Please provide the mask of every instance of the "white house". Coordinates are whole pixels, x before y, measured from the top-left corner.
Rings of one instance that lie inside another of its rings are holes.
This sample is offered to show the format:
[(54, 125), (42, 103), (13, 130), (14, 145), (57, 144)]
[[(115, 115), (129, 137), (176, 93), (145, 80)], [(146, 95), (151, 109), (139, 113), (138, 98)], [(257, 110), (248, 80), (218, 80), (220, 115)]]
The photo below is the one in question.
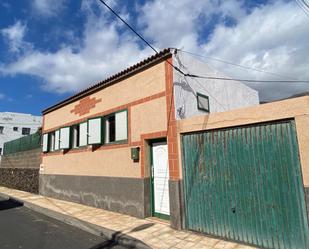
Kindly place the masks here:
[(17, 113), (9, 112), (0, 112), (0, 155), (2, 155), (3, 151), (3, 145), (5, 142), (13, 140), (21, 137), (24, 136), (35, 133), (42, 124), (42, 117), (40, 116), (34, 116), (30, 114)]

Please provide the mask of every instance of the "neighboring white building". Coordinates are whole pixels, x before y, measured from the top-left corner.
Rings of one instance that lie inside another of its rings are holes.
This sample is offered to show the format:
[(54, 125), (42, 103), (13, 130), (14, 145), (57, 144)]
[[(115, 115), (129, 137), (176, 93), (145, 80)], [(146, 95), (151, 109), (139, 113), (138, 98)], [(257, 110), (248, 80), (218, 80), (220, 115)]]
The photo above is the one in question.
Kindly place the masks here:
[(35, 133), (38, 129), (38, 128), (42, 126), (42, 117), (40, 116), (34, 116), (30, 114), (17, 113), (9, 112), (0, 112), (0, 155), (2, 155), (3, 151), (3, 145), (5, 142), (13, 140), (21, 137), (24, 136)]
[[(210, 113), (221, 112), (257, 105), (259, 104), (259, 96), (257, 91), (238, 81), (231, 81), (208, 79), (190, 77), (186, 77), (176, 70), (174, 70), (173, 79), (174, 77), (174, 94), (175, 104), (176, 120), (183, 119), (198, 115), (203, 115), (208, 112)], [(177, 50), (177, 53), (174, 53), (173, 58), (173, 64), (185, 73), (188, 73), (201, 76), (209, 76), (221, 78), (228, 78), (228, 77), (206, 63), (187, 53)]]

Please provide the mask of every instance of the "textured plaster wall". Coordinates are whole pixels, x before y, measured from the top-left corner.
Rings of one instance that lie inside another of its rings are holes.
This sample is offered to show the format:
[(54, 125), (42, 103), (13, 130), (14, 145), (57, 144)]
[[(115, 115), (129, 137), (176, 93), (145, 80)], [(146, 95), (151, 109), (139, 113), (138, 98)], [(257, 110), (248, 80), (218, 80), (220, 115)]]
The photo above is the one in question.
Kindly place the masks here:
[(43, 158), (43, 166), (44, 170), (39, 173), (43, 174), (73, 175), (103, 176), (125, 177), (129, 177), (136, 178), (140, 177), (140, 162), (135, 163), (131, 158), (130, 146), (123, 148), (116, 148), (104, 150), (86, 151), (75, 153), (45, 156)]
[(96, 104), (95, 108), (92, 108), (87, 115), (81, 116), (75, 114), (71, 112), (80, 100), (74, 102), (54, 111), (45, 115), (44, 130), (52, 129), (79, 119), (120, 106), (155, 94), (165, 91), (165, 79), (164, 62), (160, 63), (111, 86), (105, 88), (100, 91), (90, 95), (91, 98), (101, 99), (102, 101)]
[(150, 101), (137, 105), (132, 107), (131, 112), (131, 122), (132, 132), (131, 131), (132, 138), (131, 136), (132, 141), (140, 141), (140, 136), (143, 134), (156, 132), (163, 131), (167, 130), (166, 104), (166, 98), (164, 95), (163, 97)]
[[(180, 73), (174, 69), (174, 91), (175, 101), (176, 119), (182, 119), (205, 114), (205, 111), (198, 110), (197, 106), (196, 93), (198, 92), (210, 97), (209, 98), (210, 113), (220, 112), (251, 106), (258, 105), (259, 101), (258, 92), (252, 89), (240, 82), (234, 81), (213, 80), (185, 77)], [(176, 55), (173, 55), (173, 63), (184, 72), (199, 75), (221, 77), (226, 77), (209, 65), (196, 59), (195, 57), (180, 51), (178, 51)]]

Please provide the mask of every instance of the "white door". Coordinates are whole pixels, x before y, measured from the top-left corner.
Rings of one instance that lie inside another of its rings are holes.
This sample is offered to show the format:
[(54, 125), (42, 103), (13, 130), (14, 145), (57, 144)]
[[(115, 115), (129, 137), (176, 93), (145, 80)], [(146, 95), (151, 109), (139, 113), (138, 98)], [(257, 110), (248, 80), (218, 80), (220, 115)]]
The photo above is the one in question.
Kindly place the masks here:
[(153, 181), (154, 203), (154, 212), (158, 214), (170, 215), (169, 194), (169, 187), (168, 182), (169, 178), (168, 161), (168, 150), (166, 142), (161, 142), (157, 143), (153, 143), (152, 147), (153, 165)]

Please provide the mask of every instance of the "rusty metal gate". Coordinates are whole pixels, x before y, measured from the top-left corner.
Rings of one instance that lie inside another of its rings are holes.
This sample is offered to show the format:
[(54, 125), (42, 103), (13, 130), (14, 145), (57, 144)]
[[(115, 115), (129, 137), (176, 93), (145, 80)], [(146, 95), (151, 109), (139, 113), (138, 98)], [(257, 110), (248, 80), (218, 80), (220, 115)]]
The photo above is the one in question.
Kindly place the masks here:
[(295, 125), (294, 120), (284, 121), (284, 122), (226, 129), (186, 134), (182, 136), (183, 150), (184, 188), (186, 223), (187, 229), (214, 235), (259, 246), (264, 248), (287, 249), (309, 249), (308, 226), (303, 187)]

